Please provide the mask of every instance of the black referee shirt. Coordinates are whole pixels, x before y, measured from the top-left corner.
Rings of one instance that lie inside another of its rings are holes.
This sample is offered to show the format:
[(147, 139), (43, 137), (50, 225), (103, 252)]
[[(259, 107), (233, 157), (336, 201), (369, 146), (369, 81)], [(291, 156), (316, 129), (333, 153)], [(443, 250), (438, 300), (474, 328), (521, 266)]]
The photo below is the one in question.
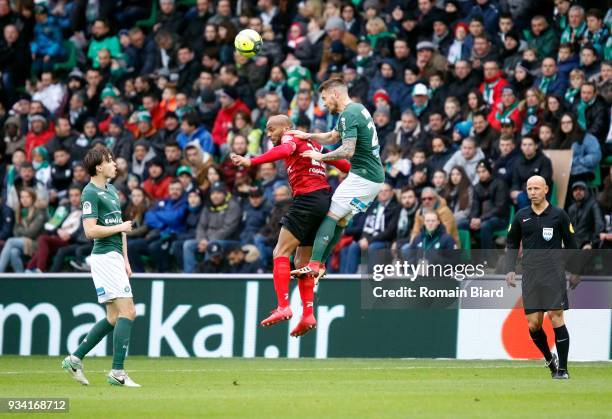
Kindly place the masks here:
[(567, 250), (563, 251), (560, 249), (578, 249), (574, 237), (574, 230), (568, 215), (564, 210), (549, 204), (545, 210), (539, 215), (534, 212), (531, 206), (522, 209), (517, 212), (509, 229), (507, 240), (506, 273), (515, 271), (517, 254), (521, 243), (523, 248), (523, 266), (525, 270), (536, 270), (540, 272), (564, 272), (565, 263), (574, 258), (574, 252)]

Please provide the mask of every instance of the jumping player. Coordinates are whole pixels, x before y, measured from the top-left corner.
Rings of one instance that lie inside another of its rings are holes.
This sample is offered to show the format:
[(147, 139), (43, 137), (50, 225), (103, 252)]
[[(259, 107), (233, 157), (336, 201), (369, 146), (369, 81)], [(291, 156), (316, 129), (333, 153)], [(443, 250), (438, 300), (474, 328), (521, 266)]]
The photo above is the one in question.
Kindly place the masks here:
[(124, 361), (129, 343), (131, 330), (135, 315), (135, 311), (129, 279), (132, 273), (128, 259), (126, 233), (132, 230), (132, 222), (122, 220), (118, 191), (108, 181), (116, 176), (117, 170), (111, 151), (104, 147), (94, 147), (85, 155), (84, 164), (91, 177), (89, 184), (84, 188), (81, 200), (83, 225), (86, 236), (95, 239), (91, 257), (91, 272), (99, 303), (106, 304), (106, 317), (95, 324), (73, 354), (69, 355), (63, 360), (62, 367), (67, 371), (79, 382), (84, 385), (90, 384), (83, 372), (82, 358), (92, 349), (109, 333), (113, 331), (113, 355), (112, 368), (107, 378), (108, 383), (119, 386), (132, 387), (141, 387), (128, 376), (124, 368)]
[(315, 141), (321, 144), (336, 144), (340, 138), (343, 144), (331, 153), (323, 154), (317, 150), (307, 150), (301, 155), (316, 161), (327, 161), (341, 159), (350, 159), (351, 169), (346, 179), (341, 183), (333, 194), (330, 209), (317, 232), (310, 262), (307, 266), (290, 272), (299, 277), (315, 277), (315, 283), (325, 272), (325, 260), (340, 238), (344, 229), (353, 215), (359, 212), (365, 212), (376, 197), (384, 182), (384, 172), (380, 158), (380, 149), (376, 129), (371, 115), (363, 105), (352, 101), (349, 96), (346, 84), (341, 79), (330, 79), (321, 84), (319, 91), (326, 108), (332, 113), (340, 113), (335, 129), (329, 132), (316, 134), (297, 131), (288, 132), (298, 138)]
[[(290, 185), (293, 192), (294, 199), (287, 213), (281, 220), (282, 225), (277, 244), (273, 252), (273, 280), (278, 303), (278, 307), (272, 311), (270, 316), (261, 322), (261, 326), (269, 326), (292, 318), (292, 313), (288, 300), (290, 276), (290, 256), (295, 252), (295, 265), (300, 268), (309, 260), (316, 232), (330, 206), (331, 188), (327, 181), (325, 165), (313, 159), (300, 157), (306, 150), (321, 152), (321, 146), (311, 141), (300, 139), (286, 133), (291, 129), (292, 123), (286, 115), (278, 115), (270, 118), (267, 123), (266, 130), (275, 147), (260, 156), (249, 158), (233, 154), (231, 158), (235, 165), (247, 167), (284, 159)], [(301, 320), (291, 333), (291, 336), (301, 336), (316, 326), (316, 320), (313, 314), (314, 286), (314, 277), (298, 279), (298, 285), (303, 307)], [(327, 162), (348, 173), (351, 165), (345, 160), (333, 159)]]
[[(560, 257), (560, 249), (577, 249), (573, 229), (569, 217), (564, 210), (553, 206), (545, 199), (548, 189), (545, 179), (540, 176), (531, 176), (527, 182), (527, 193), (532, 205), (518, 211), (509, 229), (507, 245), (506, 264), (506, 279), (508, 286), (515, 287), (515, 265), (520, 245), (522, 244), (523, 254), (522, 262), (523, 266), (522, 293), (524, 310), (532, 340), (544, 356), (553, 379), (568, 379), (567, 362), (569, 347), (569, 334), (564, 322), (564, 313), (569, 307), (566, 289), (566, 282), (564, 260), (570, 260), (574, 258)], [(544, 312), (547, 312), (553, 326), (558, 357), (551, 352), (547, 341), (547, 337), (542, 327)], [(574, 273), (570, 278), (570, 287), (575, 288), (580, 281), (580, 277)], [(573, 271), (578, 267), (567, 267)]]

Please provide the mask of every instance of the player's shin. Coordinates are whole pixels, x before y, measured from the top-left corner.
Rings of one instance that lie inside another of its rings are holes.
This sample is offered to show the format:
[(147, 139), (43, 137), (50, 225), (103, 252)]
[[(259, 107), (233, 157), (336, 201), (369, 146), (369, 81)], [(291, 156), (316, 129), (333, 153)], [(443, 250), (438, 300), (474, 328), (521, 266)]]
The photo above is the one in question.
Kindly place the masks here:
[(541, 328), (536, 331), (531, 331), (529, 332), (534, 343), (538, 348), (543, 355), (547, 362), (552, 359), (552, 355), (550, 349), (548, 345), (547, 338), (545, 331)]
[(290, 261), (288, 257), (284, 256), (279, 256), (273, 259), (273, 279), (275, 291), (277, 296), (278, 306), (282, 308), (287, 307), (289, 303), (288, 295), (289, 291), (290, 275)]
[(124, 317), (119, 317), (117, 320), (113, 336), (113, 357), (112, 368), (115, 370), (122, 370), (124, 367), (124, 361), (126, 356), (130, 338), (133, 321)]
[(91, 329), (75, 351), (73, 355), (80, 359), (82, 359), (109, 333), (113, 330), (114, 326), (108, 322), (109, 321), (105, 318), (95, 324)]
[[(336, 232), (336, 228), (338, 221), (328, 216), (326, 216), (317, 232), (313, 248), (310, 266), (312, 269), (315, 262), (317, 266), (313, 271), (318, 271), (318, 265), (325, 260), (326, 251), (333, 241)], [(326, 256), (329, 256), (330, 249)]]
[(314, 278), (310, 276), (303, 278), (298, 279), (298, 286), (302, 303), (303, 310), (302, 313), (302, 317), (305, 317), (313, 315), (314, 295)]

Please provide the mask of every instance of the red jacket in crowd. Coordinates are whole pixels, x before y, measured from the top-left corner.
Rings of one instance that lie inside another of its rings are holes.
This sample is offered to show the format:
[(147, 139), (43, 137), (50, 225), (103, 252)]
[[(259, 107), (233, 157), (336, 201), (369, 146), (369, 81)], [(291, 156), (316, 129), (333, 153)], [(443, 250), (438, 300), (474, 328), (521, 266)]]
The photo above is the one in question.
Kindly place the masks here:
[(32, 131), (28, 131), (25, 138), (25, 147), (26, 157), (28, 161), (32, 162), (32, 152), (36, 147), (44, 145), (52, 139), (55, 135), (54, 128), (53, 124), (49, 124), (49, 127), (45, 130), (38, 134), (36, 134)]
[(240, 99), (236, 99), (234, 103), (229, 108), (221, 108), (218, 112), (213, 128), (212, 135), (213, 141), (217, 146), (226, 143), (227, 134), (232, 126), (232, 122), (235, 115), (239, 110), (244, 111), (250, 115), (250, 110)]
[(488, 79), (485, 78), (484, 82), (482, 82), (479, 89), (483, 96), (485, 101), (490, 107), (494, 109), (501, 99), (502, 91), (505, 86), (509, 85), (509, 81), (505, 79), (502, 71), (500, 70), (496, 76), (492, 78)]
[(155, 182), (151, 177), (144, 181), (142, 186), (144, 191), (154, 200), (163, 200), (168, 198), (169, 194), (168, 190), (169, 186), (172, 181), (172, 177), (168, 176), (163, 176), (160, 180)]

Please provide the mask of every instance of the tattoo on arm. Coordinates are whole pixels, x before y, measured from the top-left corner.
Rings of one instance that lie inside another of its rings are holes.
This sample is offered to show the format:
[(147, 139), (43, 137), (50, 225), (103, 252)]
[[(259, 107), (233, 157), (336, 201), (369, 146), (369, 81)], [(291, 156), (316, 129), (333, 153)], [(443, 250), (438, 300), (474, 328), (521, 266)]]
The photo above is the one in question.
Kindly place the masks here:
[(350, 159), (353, 155), (355, 150), (356, 142), (356, 138), (348, 138), (343, 140), (342, 145), (334, 151), (324, 154), (322, 158), (323, 161), (328, 161), (344, 159)]

